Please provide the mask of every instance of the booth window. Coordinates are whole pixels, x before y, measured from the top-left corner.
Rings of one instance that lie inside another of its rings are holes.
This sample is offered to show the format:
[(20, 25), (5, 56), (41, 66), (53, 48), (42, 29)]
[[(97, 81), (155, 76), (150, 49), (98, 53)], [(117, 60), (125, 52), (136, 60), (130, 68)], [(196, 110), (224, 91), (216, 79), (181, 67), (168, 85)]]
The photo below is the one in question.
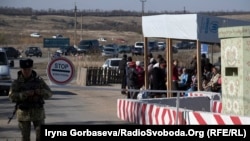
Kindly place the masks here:
[(225, 68), (225, 75), (228, 76), (238, 76), (238, 68), (236, 67), (231, 67), (229, 68)]

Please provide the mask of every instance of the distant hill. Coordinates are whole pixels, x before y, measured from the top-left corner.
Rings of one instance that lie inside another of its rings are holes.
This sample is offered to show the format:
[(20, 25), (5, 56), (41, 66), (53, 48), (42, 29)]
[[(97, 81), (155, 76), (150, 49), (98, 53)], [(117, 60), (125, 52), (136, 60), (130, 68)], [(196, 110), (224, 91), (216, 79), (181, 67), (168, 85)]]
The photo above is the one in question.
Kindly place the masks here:
[[(107, 17), (87, 16), (77, 17), (77, 25), (75, 30), (75, 17), (69, 16), (48, 15), (34, 16), (12, 16), (0, 15), (0, 45), (5, 45), (12, 44), (20, 46), (25, 46), (31, 44), (42, 44), (43, 42), (42, 38), (38, 39), (31, 38), (29, 35), (34, 32), (38, 32), (44, 37), (51, 37), (56, 34), (61, 34), (65, 37), (69, 37), (72, 45), (76, 39), (76, 42), (78, 42), (82, 39), (97, 39), (101, 37), (106, 38), (108, 42), (103, 42), (103, 44), (111, 43), (116, 42), (114, 43), (123, 44), (118, 41), (125, 40), (126, 42), (124, 43), (133, 45), (137, 41), (142, 41), (141, 28), (141, 17), (135, 16), (112, 16)], [(232, 15), (220, 16), (223, 17), (234, 19), (250, 21), (250, 14), (241, 14), (239, 15)], [(77, 35), (75, 40), (74, 37), (74, 31)]]

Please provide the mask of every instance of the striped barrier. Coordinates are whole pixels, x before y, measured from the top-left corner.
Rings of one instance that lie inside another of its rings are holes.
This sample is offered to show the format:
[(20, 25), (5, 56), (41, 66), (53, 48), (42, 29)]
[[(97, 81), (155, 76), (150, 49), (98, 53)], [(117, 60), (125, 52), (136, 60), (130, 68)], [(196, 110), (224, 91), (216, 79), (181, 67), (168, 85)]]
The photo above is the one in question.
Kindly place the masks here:
[(118, 99), (117, 102), (117, 114), (118, 118), (119, 118), (126, 121), (138, 124), (147, 125), (171, 125), (182, 124), (186, 124), (183, 118), (183, 111), (182, 109), (178, 110), (178, 113), (176, 108), (170, 107), (160, 106), (155, 104), (151, 104), (140, 102), (142, 101), (123, 99)]
[(197, 96), (207, 96), (211, 98), (209, 99), (215, 99), (216, 97), (217, 100), (221, 100), (221, 94), (219, 93), (204, 91), (194, 91), (192, 92), (188, 92), (187, 95), (188, 97)]
[(201, 112), (193, 111), (195, 112), (189, 111), (188, 110), (185, 118), (188, 125), (245, 125), (250, 124), (250, 117), (239, 116), (235, 115), (225, 115), (218, 113)]
[[(206, 112), (186, 110), (180, 109), (177, 113), (177, 108), (171, 107), (167, 107), (163, 105), (148, 103), (145, 103), (141, 101), (136, 100), (122, 99), (118, 99), (117, 102), (117, 116), (121, 119), (132, 123), (146, 125), (202, 125), (245, 125), (250, 124), (250, 117), (239, 116), (235, 115), (225, 115), (220, 113)], [(221, 110), (221, 103), (218, 103), (218, 108), (217, 112)]]
[[(205, 96), (209, 97), (211, 101), (210, 104), (211, 107), (210, 108), (211, 110), (209, 111), (217, 113), (221, 113), (222, 109), (221, 96), (221, 95), (222, 94), (213, 92), (201, 91), (196, 91), (192, 92), (187, 93), (187, 95), (185, 96), (190, 97), (198, 97)], [(218, 100), (215, 100), (216, 99)]]
[(222, 109), (222, 102), (217, 100), (213, 100), (215, 101), (212, 101), (212, 112), (217, 113), (221, 113)]

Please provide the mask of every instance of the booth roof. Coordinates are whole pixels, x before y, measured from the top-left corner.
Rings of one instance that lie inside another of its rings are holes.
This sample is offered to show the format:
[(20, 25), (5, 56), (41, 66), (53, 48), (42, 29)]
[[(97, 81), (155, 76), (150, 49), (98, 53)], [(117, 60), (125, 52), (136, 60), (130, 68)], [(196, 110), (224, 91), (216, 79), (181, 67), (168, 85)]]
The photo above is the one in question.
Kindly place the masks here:
[(220, 40), (218, 36), (218, 29), (221, 27), (242, 26), (246, 25), (250, 25), (250, 22), (238, 20), (224, 18), (199, 14), (176, 14), (178, 15), (170, 14), (162, 14), (164, 15), (144, 16), (142, 18), (142, 27), (143, 35), (144, 37), (161, 38), (181, 39), (188, 40), (197, 40), (201, 42), (212, 43), (220, 43)]

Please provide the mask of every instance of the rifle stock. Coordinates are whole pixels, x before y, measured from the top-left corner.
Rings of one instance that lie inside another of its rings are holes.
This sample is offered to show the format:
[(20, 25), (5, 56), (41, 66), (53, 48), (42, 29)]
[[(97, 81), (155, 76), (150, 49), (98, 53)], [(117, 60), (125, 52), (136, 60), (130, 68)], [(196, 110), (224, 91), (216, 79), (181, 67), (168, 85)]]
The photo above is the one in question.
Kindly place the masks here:
[(18, 104), (16, 104), (13, 112), (11, 116), (7, 118), (10, 119), (8, 121), (8, 125), (14, 117), (16, 113)]

